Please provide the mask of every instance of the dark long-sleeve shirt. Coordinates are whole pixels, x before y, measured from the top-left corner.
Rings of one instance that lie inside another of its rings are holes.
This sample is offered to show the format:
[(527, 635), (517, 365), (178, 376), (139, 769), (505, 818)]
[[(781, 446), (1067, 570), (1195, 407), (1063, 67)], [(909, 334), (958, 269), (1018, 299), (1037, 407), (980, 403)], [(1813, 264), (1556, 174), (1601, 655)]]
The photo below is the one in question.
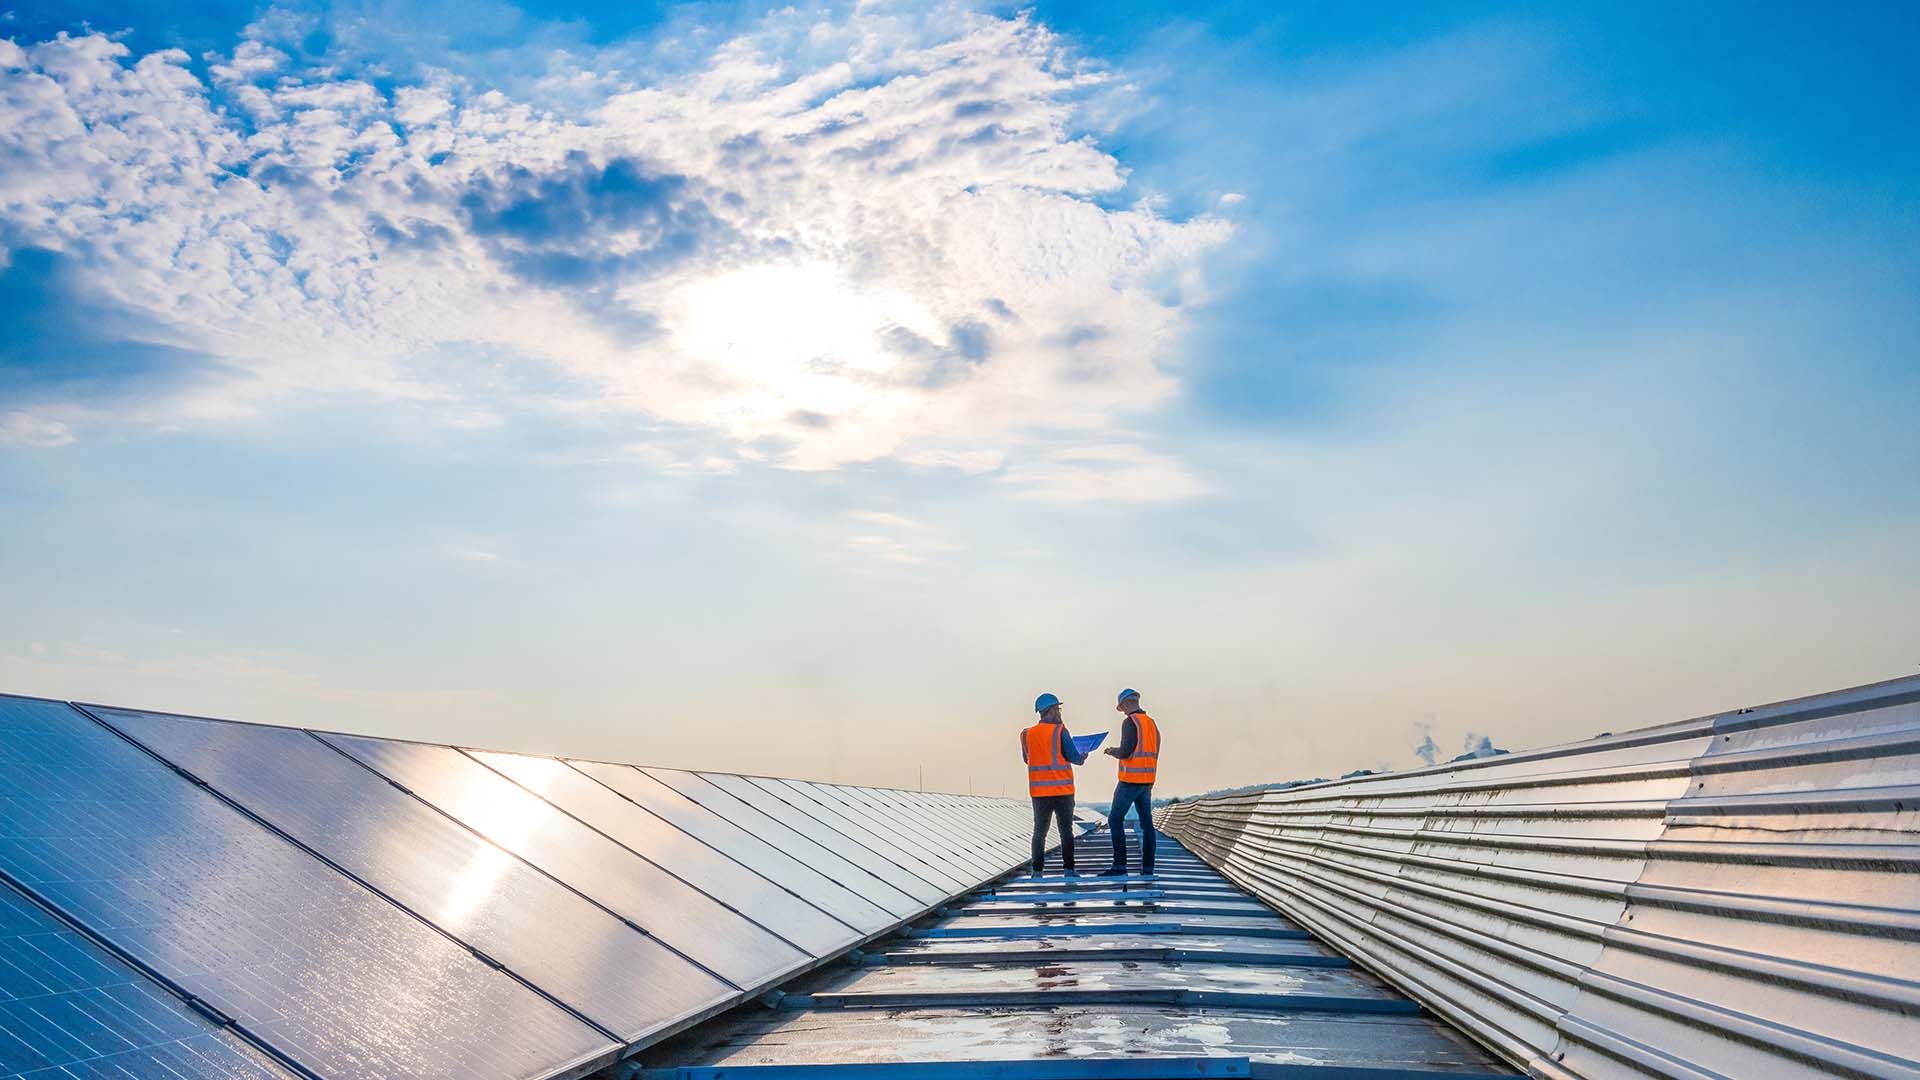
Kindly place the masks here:
[(1129, 713), (1124, 719), (1119, 749), (1119, 757), (1124, 760), (1134, 755), (1138, 747), (1138, 738), (1139, 726), (1134, 718), (1134, 714)]
[[(1087, 759), (1087, 755), (1078, 751), (1063, 723), (1057, 723), (1060, 753), (1063, 759), (1075, 765), (1084, 764)], [(1023, 762), (1027, 760), (1027, 747), (1024, 731), (1018, 736)]]

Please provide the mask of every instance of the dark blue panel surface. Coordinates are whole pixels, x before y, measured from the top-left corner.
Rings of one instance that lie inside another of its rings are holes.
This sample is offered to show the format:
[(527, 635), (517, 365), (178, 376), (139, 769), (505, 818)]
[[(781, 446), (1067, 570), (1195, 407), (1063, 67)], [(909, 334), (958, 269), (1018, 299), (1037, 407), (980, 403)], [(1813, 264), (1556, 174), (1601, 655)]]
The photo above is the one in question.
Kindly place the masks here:
[(541, 1077), (610, 1054), (616, 1045), (419, 922), (214, 798), (121, 738), (62, 703), (0, 697), (0, 870), (127, 954), (222, 1012), (300, 1065), (328, 1078)]
[(9, 885), (0, 882), (0, 1076), (65, 1078), (78, 1076), (215, 1077), (225, 1080), (279, 1080), (292, 1076), (227, 1029), (215, 1025), (172, 993), (65, 925)]
[[(101, 709), (98, 716), (363, 882), (627, 1042), (635, 1040), (726, 1000), (732, 988), (640, 931), (303, 730)], [(693, 923), (680, 923), (685, 934), (670, 943), (702, 960), (751, 970), (717, 935), (699, 935)], [(731, 919), (725, 909), (677, 881), (666, 880), (678, 889), (673, 910), (660, 912), (677, 920), (688, 910)], [(537, 831), (539, 822), (526, 817), (491, 823), (503, 830)]]

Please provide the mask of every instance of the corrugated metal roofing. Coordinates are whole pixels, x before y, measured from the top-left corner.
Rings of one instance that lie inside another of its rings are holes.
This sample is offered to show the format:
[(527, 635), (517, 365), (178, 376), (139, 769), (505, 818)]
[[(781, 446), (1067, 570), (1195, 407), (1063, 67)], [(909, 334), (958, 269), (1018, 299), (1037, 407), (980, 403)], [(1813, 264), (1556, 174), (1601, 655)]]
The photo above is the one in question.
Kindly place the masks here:
[(1162, 824), (1238, 882), (1542, 1078), (1920, 1077), (1920, 676), (1543, 749), (1389, 775), (1207, 798), (1170, 807)]
[(1027, 806), (1011, 801), (540, 758), (0, 695), (0, 1075), (393, 1078), (550, 1078), (588, 1073), (894, 928), (1026, 858)]
[[(626, 1080), (690, 1080), (887, 1075), (998, 1078), (1232, 1076), (1309, 1076), (1329, 1080), (1513, 1076), (1473, 1042), (1251, 898), (1174, 842), (1161, 840), (1156, 877), (1122, 879), (1010, 876), (983, 887), (857, 954), (783, 985), (780, 991), (648, 1048), (613, 1074)], [(1087, 842), (1095, 855), (1106, 845), (1102, 837)]]

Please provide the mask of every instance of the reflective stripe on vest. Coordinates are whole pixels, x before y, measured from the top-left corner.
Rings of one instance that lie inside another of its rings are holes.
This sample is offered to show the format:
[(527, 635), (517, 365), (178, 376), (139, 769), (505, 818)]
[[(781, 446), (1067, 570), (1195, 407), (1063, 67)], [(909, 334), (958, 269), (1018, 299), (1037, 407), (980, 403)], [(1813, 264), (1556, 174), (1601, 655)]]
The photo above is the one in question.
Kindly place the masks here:
[(1151, 785), (1155, 780), (1160, 742), (1156, 723), (1145, 711), (1130, 714), (1136, 725), (1136, 743), (1135, 752), (1121, 762), (1117, 778), (1124, 783)]
[(1060, 753), (1061, 724), (1041, 722), (1025, 730), (1023, 736), (1027, 762), (1030, 796), (1036, 798), (1075, 794), (1072, 767)]

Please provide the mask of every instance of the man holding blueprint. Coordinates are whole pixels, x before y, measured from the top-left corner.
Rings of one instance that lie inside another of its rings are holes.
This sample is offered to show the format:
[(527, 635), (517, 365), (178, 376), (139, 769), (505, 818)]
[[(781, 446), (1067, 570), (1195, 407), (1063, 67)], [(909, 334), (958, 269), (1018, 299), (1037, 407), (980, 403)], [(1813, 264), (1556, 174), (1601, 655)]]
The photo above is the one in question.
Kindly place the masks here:
[(1156, 778), (1160, 739), (1157, 722), (1142, 708), (1139, 691), (1129, 688), (1119, 692), (1116, 709), (1124, 715), (1120, 745), (1106, 750), (1105, 754), (1119, 759), (1118, 779), (1109, 815), (1109, 826), (1113, 848), (1113, 863), (1100, 876), (1126, 876), (1128, 872), (1125, 838), (1125, 820), (1130, 809), (1136, 818), (1141, 848), (1141, 872), (1148, 877), (1154, 875), (1155, 835), (1152, 823), (1152, 786)]

